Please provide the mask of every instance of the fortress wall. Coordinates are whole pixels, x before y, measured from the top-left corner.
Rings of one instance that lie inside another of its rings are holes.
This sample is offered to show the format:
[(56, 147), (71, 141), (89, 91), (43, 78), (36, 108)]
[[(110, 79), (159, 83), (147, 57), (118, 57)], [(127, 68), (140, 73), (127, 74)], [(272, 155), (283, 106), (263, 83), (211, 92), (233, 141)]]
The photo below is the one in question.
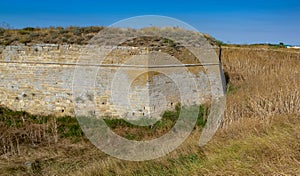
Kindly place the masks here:
[[(179, 102), (185, 105), (200, 104), (210, 100), (210, 94), (210, 85), (218, 84), (214, 82), (209, 83), (204, 66), (190, 66), (186, 72), (179, 68), (175, 67), (151, 68), (146, 69), (134, 66), (120, 69), (120, 67), (113, 65), (109, 65), (98, 70), (95, 82), (95, 87), (86, 91), (85, 95), (79, 96), (72, 91), (72, 86), (74, 73), (79, 56), (84, 52), (83, 46), (75, 45), (35, 45), (33, 46), (8, 46), (0, 50), (0, 104), (15, 110), (22, 110), (27, 111), (33, 114), (51, 114), (59, 116), (69, 115), (74, 116), (75, 111), (74, 106), (78, 112), (82, 111), (99, 116), (119, 116), (129, 118), (144, 115), (158, 116), (167, 109), (174, 109)], [(121, 49), (125, 54), (106, 58), (106, 64), (117, 64), (115, 57), (127, 57), (132, 54), (125, 48)], [(213, 70), (207, 73), (212, 79), (218, 75), (219, 66), (215, 65)], [(87, 66), (80, 66), (92, 70), (97, 68), (97, 65)], [(194, 79), (191, 79), (188, 70), (193, 73)], [(114, 84), (113, 90), (109, 87), (113, 82)], [(81, 105), (75, 107), (76, 103)], [(199, 97), (197, 100), (193, 97)], [(92, 104), (95, 106), (88, 106)]]
[(8, 46), (2, 50), (0, 57), (0, 104), (15, 110), (23, 110), (35, 114), (39, 114), (72, 115), (74, 112), (71, 89), (72, 83), (72, 73), (74, 70), (74, 65), (81, 50), (81, 46), (64, 45), (66, 46), (52, 45), (36, 45), (34, 46)]

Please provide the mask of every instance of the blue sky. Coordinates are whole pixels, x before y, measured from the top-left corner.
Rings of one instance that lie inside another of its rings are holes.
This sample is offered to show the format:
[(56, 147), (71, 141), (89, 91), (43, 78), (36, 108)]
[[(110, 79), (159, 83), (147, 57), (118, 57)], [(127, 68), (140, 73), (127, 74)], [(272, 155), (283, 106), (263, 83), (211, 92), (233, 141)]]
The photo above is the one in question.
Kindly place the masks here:
[(125, 18), (143, 15), (160, 15), (172, 17), (183, 21), (193, 26), (201, 32), (207, 33), (222, 41), (230, 43), (276, 43), (283, 42), (287, 44), (300, 45), (300, 0), (275, 0), (271, 1), (265, 0), (238, 1), (214, 0), (200, 1), (178, 0), (166, 1), (162, 0), (142, 1), (121, 1), (117, 0), (111, 1), (81, 1), (77, 0), (69, 1), (56, 0), (44, 1), (23, 1), (16, 0), (14, 1), (2, 1), (0, 4), (0, 23), (5, 22), (14, 28), (21, 28), (30, 26), (35, 27), (62, 26), (87, 26), (94, 25), (107, 26)]

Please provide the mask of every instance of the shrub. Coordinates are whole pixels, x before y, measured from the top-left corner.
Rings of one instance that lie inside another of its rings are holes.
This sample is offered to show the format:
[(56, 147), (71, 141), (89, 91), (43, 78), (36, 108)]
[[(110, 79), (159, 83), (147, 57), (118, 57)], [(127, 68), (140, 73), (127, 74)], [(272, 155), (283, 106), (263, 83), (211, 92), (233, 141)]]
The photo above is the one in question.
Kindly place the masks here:
[(30, 27), (27, 27), (22, 29), (24, 31), (33, 31), (37, 29), (37, 28)]
[(5, 29), (4, 28), (0, 28), (0, 35), (3, 35), (5, 31)]
[(26, 44), (31, 42), (32, 38), (31, 40), (30, 36), (26, 35), (26, 36), (20, 38), (19, 41), (21, 43), (22, 43), (26, 45)]
[(26, 30), (22, 29), (23, 30), (19, 30), (19, 34), (24, 35), (31, 33), (30, 32)]

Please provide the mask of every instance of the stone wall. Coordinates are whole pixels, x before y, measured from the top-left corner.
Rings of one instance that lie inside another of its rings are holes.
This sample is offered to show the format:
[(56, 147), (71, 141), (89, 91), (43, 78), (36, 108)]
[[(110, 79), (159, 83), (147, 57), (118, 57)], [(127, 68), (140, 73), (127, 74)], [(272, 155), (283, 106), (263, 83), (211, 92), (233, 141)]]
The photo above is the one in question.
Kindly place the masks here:
[[(83, 110), (97, 116), (119, 116), (125, 118), (133, 118), (139, 116), (151, 116), (158, 117), (165, 109), (174, 109), (176, 104), (180, 103), (184, 105), (201, 104), (209, 100), (211, 91), (222, 93), (223, 90), (219, 90), (219, 77), (220, 77), (218, 61), (210, 65), (202, 65), (189, 60), (181, 60), (177, 65), (172, 61), (173, 57), (166, 56), (164, 60), (157, 60), (155, 55), (149, 57), (149, 52), (154, 54), (157, 52), (151, 52), (146, 48), (121, 47), (115, 49), (112, 55), (108, 55), (102, 63), (83, 64), (86, 62), (81, 63), (85, 50), (84, 46), (74, 45), (66, 45), (45, 44), (41, 45), (24, 46), (24, 45), (0, 47), (0, 104), (15, 110), (22, 110), (27, 111), (33, 114), (53, 114), (59, 116), (69, 115), (73, 117), (75, 112)], [(84, 82), (91, 78), (86, 78), (77, 71), (97, 70), (94, 82), (94, 86), (88, 88), (84, 91)], [(82, 83), (83, 86), (81, 90), (78, 86)], [(212, 82), (207, 81), (211, 77)], [(77, 84), (74, 90), (74, 82)], [(131, 63), (126, 63), (129, 59)], [(185, 66), (180, 64), (189, 64)]]

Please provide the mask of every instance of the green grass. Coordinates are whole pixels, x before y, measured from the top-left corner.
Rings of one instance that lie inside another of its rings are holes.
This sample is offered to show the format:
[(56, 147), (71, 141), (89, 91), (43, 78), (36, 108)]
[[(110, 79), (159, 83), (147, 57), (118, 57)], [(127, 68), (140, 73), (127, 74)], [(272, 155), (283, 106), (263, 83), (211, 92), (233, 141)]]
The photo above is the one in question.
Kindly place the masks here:
[(228, 83), (227, 86), (227, 94), (234, 94), (237, 90), (238, 88), (231, 83)]
[[(153, 120), (148, 121), (144, 119), (141, 121), (137, 120), (133, 123), (129, 123), (129, 122), (123, 119), (103, 119), (109, 128), (110, 127), (113, 131), (119, 135), (124, 137), (130, 140), (138, 140), (151, 139), (156, 138), (166, 133), (173, 128), (177, 121), (178, 122), (179, 117), (180, 113), (183, 117), (181, 121), (184, 129), (186, 128), (186, 123), (182, 122), (190, 117), (192, 122), (195, 114), (198, 110), (198, 115), (195, 127), (201, 128), (205, 126), (207, 117), (209, 113), (209, 109), (208, 105), (203, 105), (192, 108), (192, 107), (187, 108), (183, 106), (184, 110), (183, 112), (179, 104), (174, 111), (166, 111), (162, 114), (162, 118), (154, 123)], [(153, 124), (146, 126), (140, 126), (135, 124)], [(179, 123), (177, 131), (181, 127)]]
[[(155, 123), (151, 126), (147, 126), (147, 127), (135, 125), (136, 124), (140, 123), (138, 122), (137, 122), (133, 124), (123, 119), (104, 119), (105, 123), (112, 129), (115, 129), (119, 127), (138, 128), (146, 129), (147, 128), (152, 128), (156, 129), (157, 128), (161, 128), (170, 127), (174, 125), (178, 119), (181, 111), (181, 109), (179, 105), (177, 105), (174, 111), (170, 111), (168, 110), (166, 111), (162, 114), (162, 118)], [(204, 127), (206, 122), (206, 119), (208, 115), (209, 111), (209, 107), (206, 105), (200, 105), (199, 108), (198, 116), (196, 125), (200, 127)]]
[(71, 139), (74, 143), (79, 142), (82, 138), (84, 134), (76, 118), (72, 118), (67, 116), (65, 117), (61, 117), (57, 118), (58, 129), (58, 133), (61, 138), (67, 138)]
[[(69, 116), (59, 117), (45, 116), (33, 115), (23, 111), (13, 111), (7, 108), (0, 107), (0, 125), (3, 126), (2, 130), (9, 131), (6, 135), (6, 139), (13, 138), (14, 145), (21, 145), (16, 143), (17, 141), (24, 142), (24, 144), (34, 141), (36, 137), (31, 135), (31, 136), (26, 135), (28, 139), (23, 139), (22, 131), (34, 131), (39, 135), (38, 139), (40, 140), (44, 139), (46, 144), (47, 140), (53, 141), (57, 136), (59, 140), (68, 139), (74, 143), (78, 142), (85, 138), (83, 131), (79, 124), (77, 119)], [(133, 124), (128, 122), (123, 119), (104, 119), (104, 121), (107, 125), (109, 127), (118, 134), (130, 140), (139, 140), (155, 138), (167, 133), (173, 127), (177, 121), (181, 112), (179, 104), (175, 109), (175, 111), (166, 111), (162, 114), (162, 118), (160, 120), (152, 122), (153, 120), (142, 119), (142, 122), (136, 122)], [(201, 127), (205, 125), (207, 116), (209, 111), (207, 107), (203, 105), (204, 106), (199, 106), (199, 113), (196, 126)], [(97, 119), (81, 118), (81, 122), (84, 124), (98, 124)], [(147, 126), (139, 126), (138, 123), (154, 124)], [(187, 114), (183, 111), (185, 118), (189, 118), (189, 114)], [(84, 122), (84, 120), (92, 121), (93, 122)], [(43, 143), (41, 140), (39, 143)], [(17, 132), (18, 135), (14, 134)], [(35, 125), (40, 125), (39, 127)], [(4, 145), (9, 145), (8, 143)]]
[(14, 111), (7, 108), (1, 107), (0, 108), (0, 122), (4, 123), (6, 127), (14, 127), (19, 128), (23, 127), (27, 124), (31, 123), (34, 124), (40, 124), (47, 123), (50, 117), (51, 116), (42, 116), (32, 115), (24, 111)]
[[(77, 119), (68, 116), (64, 117), (42, 116), (37, 115), (33, 115), (23, 111), (14, 111), (4, 107), (0, 107), (0, 125), (3, 125), (3, 129), (14, 131), (13, 129), (20, 134), (24, 131), (32, 129), (38, 131), (39, 135), (43, 135), (41, 130), (44, 129), (48, 136), (52, 136), (55, 131), (54, 128), (54, 122), (57, 129), (60, 138), (66, 138), (70, 139), (74, 141), (78, 141), (82, 139), (83, 133), (78, 123)], [(35, 125), (40, 125), (40, 127), (35, 127)], [(25, 142), (29, 140), (20, 140)], [(7, 133), (8, 137), (11, 135)], [(15, 134), (10, 134), (13, 135)]]

